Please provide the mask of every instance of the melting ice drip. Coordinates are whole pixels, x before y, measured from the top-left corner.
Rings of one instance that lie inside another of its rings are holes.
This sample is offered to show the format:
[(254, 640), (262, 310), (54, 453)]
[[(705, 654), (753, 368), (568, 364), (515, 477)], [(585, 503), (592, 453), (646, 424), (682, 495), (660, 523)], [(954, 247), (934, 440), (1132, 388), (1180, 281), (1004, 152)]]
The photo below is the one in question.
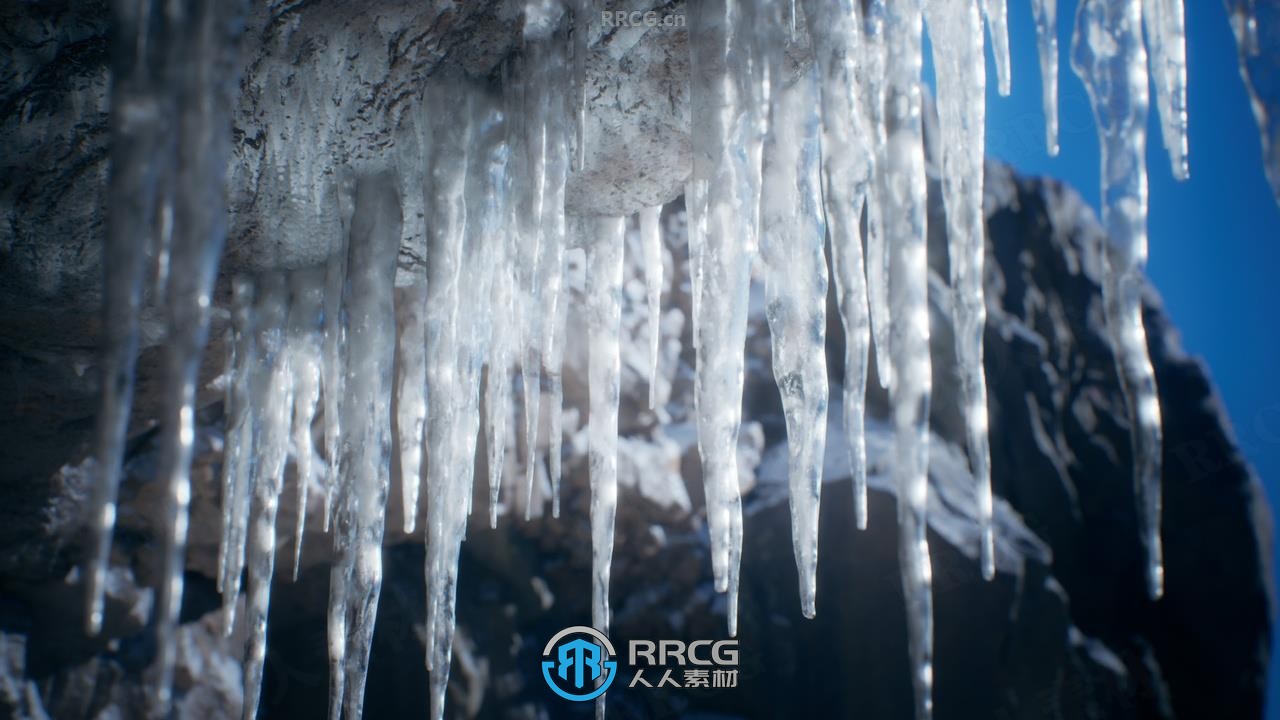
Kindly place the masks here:
[[(442, 718), (452, 649), (459, 549), (471, 511), (478, 433), (486, 435), (491, 526), (498, 520), (508, 409), (517, 365), (522, 389), (526, 513), (539, 468), (538, 420), (544, 392), (549, 406), (548, 463), (554, 514), (559, 514), (565, 253), (570, 246), (587, 249), (593, 625), (606, 631), (617, 483), (620, 304), (625, 218), (566, 221), (565, 178), (583, 162), (586, 58), (592, 2), (575, 0), (571, 13), (555, 3), (529, 3), (523, 52), (503, 65), (503, 95), (496, 99), (463, 82), (434, 78), (423, 92), (398, 159), (328, 181), (293, 173), (288, 136), (324, 146), (342, 142), (333, 110), (316, 103), (318, 123), (267, 137), (273, 186), (294, 208), (338, 204), (341, 228), (326, 266), (232, 281), (219, 585), (229, 631), (247, 566), (245, 719), (256, 715), (266, 649), (266, 626), (288, 460), (295, 466), (292, 565), (296, 578), (309, 497), (321, 498), (334, 545), (329, 608), (330, 718), (360, 717), (382, 574), (381, 553), (394, 452), (401, 468), (404, 531), (415, 531), (425, 456), (427, 643), (432, 718)], [(700, 0), (690, 4), (693, 169), (686, 191), (696, 367), (695, 398), (715, 587), (728, 595), (728, 631), (735, 634), (743, 517), (736, 461), (752, 260), (761, 259), (777, 384), (783, 400), (788, 438), (793, 543), (804, 615), (816, 613), (817, 531), (828, 390), (824, 358), (828, 244), (846, 345), (844, 402), (857, 526), (867, 525), (864, 393), (872, 360), (891, 397), (902, 562), (917, 718), (932, 712), (932, 594), (927, 528), (930, 394), (926, 184), (922, 124), (922, 31), (927, 22), (933, 42), (957, 358), (981, 528), (981, 573), (995, 572), (983, 336), (984, 16), (1003, 94), (1011, 84), (1004, 0), (806, 0), (788, 5), (760, 0)], [(164, 4), (163, 33), (135, 3), (118, 3), (113, 48), (111, 215), (107, 240), (105, 381), (97, 451), (99, 474), (93, 509), (96, 544), (88, 567), (89, 627), (98, 630), (149, 257), (159, 266), (168, 330), (162, 474), (169, 490), (164, 578), (160, 593), (157, 714), (168, 705), (187, 522), (196, 373), (207, 333), (210, 298), (225, 234), (224, 171), (227, 160), (234, 6), (212, 1)], [(1106, 313), (1133, 432), (1135, 478), (1152, 597), (1160, 595), (1160, 413), (1141, 315), (1141, 275), (1146, 257), (1145, 125), (1149, 61), (1165, 146), (1179, 178), (1187, 174), (1185, 37), (1182, 0), (1082, 0), (1070, 60), (1090, 91), (1102, 142), (1104, 220), (1110, 236), (1104, 286)], [(1057, 151), (1056, 0), (1034, 0), (1050, 153)], [(662, 269), (661, 208), (647, 208), (639, 219), (655, 373)], [(425, 218), (426, 270), (395, 289), (397, 253), (419, 217)], [(1244, 1), (1231, 4), (1244, 58), (1255, 57), (1257, 22)], [(812, 59), (796, 72), (784, 52), (798, 25), (808, 28)], [(181, 107), (171, 136), (160, 120)]]

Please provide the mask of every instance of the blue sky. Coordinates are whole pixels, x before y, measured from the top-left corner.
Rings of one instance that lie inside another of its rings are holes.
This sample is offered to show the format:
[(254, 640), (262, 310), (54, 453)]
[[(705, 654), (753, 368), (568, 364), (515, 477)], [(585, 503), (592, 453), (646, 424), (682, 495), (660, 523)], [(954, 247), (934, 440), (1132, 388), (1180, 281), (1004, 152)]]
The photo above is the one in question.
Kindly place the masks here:
[[(1173, 178), (1160, 138), (1153, 101), (1148, 142), (1150, 263), (1147, 269), (1181, 335), (1187, 351), (1204, 359), (1228, 409), (1239, 442), (1262, 480), (1273, 508), (1280, 505), (1280, 381), (1276, 373), (1280, 352), (1280, 215), (1264, 175), (1257, 129), (1237, 64), (1236, 47), (1221, 0), (1187, 0), (1188, 88), (1191, 178), (1181, 183)], [(1034, 26), (1029, 2), (1009, 2), (1013, 93), (1004, 99), (995, 92), (995, 71), (988, 52), (988, 154), (1009, 162), (1025, 174), (1051, 176), (1072, 184), (1097, 211), (1099, 204), (1099, 164), (1096, 132), (1084, 87), (1069, 67), (1069, 47), (1078, 0), (1059, 0), (1059, 29), (1061, 151), (1058, 157), (1048, 157), (1044, 142), (1044, 122)], [(1280, 669), (1272, 664), (1268, 718), (1280, 719)]]

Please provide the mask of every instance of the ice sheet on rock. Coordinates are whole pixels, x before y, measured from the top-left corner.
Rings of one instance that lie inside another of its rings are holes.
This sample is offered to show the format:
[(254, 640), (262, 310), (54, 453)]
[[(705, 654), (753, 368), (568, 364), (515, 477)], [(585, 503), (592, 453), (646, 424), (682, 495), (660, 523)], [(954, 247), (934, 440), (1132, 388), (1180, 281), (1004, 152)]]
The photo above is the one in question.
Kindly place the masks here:
[[(801, 607), (806, 618), (815, 616), (819, 505), (827, 422), (828, 390), (825, 348), (826, 309), (828, 280), (824, 244), (827, 229), (822, 207), (819, 100), (816, 66), (812, 67), (790, 86), (774, 88), (770, 108), (770, 133), (764, 146), (761, 252), (766, 264), (766, 312), (772, 339), (773, 373), (782, 397), (789, 451), (790, 505), (793, 547), (798, 572)], [(774, 59), (774, 70), (780, 75), (782, 57)]]
[[(874, 156), (871, 122), (859, 82), (859, 70), (866, 71), (865, 55), (868, 44), (862, 33), (861, 3), (809, 0), (805, 9), (820, 78), (820, 101), (822, 117), (822, 162), (826, 179), (824, 201), (839, 308), (845, 337), (843, 406), (852, 480), (855, 522), (860, 529), (866, 528), (866, 455), (863, 434), (869, 349), (871, 337), (861, 222), (874, 178)], [(768, 201), (772, 192), (766, 188), (765, 197)]]
[(977, 489), (978, 517), (982, 535), (981, 570), (986, 580), (995, 576), (987, 396), (983, 352), (986, 311), (983, 283), (984, 275), (985, 231), (983, 208), (986, 85), (983, 58), (982, 25), (978, 5), (970, 0), (926, 0), (924, 7), (930, 32), (937, 83), (937, 107), (941, 135), (942, 187), (947, 226), (949, 264), (953, 294), (953, 327), (968, 452)]
[(424, 429), (428, 410), (426, 390), (425, 323), (427, 286), (425, 278), (418, 278), (408, 286), (397, 292), (396, 380), (397, 426), (403, 509), (403, 529), (406, 534), (412, 534), (416, 527)]
[(1188, 149), (1186, 42), (1185, 12), (1182, 0), (1143, 0), (1143, 14), (1152, 83), (1155, 90), (1163, 144), (1169, 156), (1174, 177), (1181, 180), (1189, 177)]
[(1253, 0), (1225, 0), (1239, 52), (1240, 71), (1250, 95), (1253, 114), (1259, 128), (1263, 164), (1276, 200), (1280, 205), (1280, 52), (1275, 48), (1280, 48), (1280, 5), (1274, 2), (1257, 2)]
[(388, 175), (361, 176), (356, 183), (345, 284), (342, 299), (346, 332), (342, 413), (342, 434), (346, 450), (341, 455), (334, 522), (334, 560), (331, 572), (328, 623), (330, 671), (329, 717), (360, 718), (382, 577), (382, 550), (392, 447), (390, 400), (392, 393), (395, 321), (392, 282), (401, 233), (401, 208), (395, 181)]
[[(591, 501), (592, 573), (592, 626), (606, 634), (609, 629), (609, 591), (617, 497), (618, 428), (621, 374), (620, 344), (623, 259), (626, 227), (625, 218), (599, 218), (594, 221), (594, 237), (587, 249), (588, 260), (586, 297), (589, 332), (589, 409), (588, 424)], [(603, 717), (604, 697), (597, 699), (597, 718)]]
[(648, 311), (648, 328), (650, 345), (649, 390), (649, 406), (651, 410), (655, 408), (658, 371), (659, 350), (661, 339), (660, 321), (661, 315), (661, 294), (663, 286), (663, 248), (661, 222), (661, 206), (641, 208), (639, 215), (639, 223), (643, 253), (642, 261)]
[(1135, 493), (1142, 538), (1147, 554), (1147, 586), (1152, 599), (1163, 593), (1163, 569), (1160, 533), (1162, 428), (1156, 382), (1148, 351), (1142, 312), (1143, 273), (1148, 253), (1147, 219), (1146, 126), (1148, 106), (1148, 84), (1145, 52), (1141, 32), (1141, 6), (1138, 0), (1086, 0), (1078, 8), (1071, 56), (1072, 66), (1087, 88), (1098, 128), (1101, 151), (1102, 218), (1109, 240), (1105, 250), (1103, 296), (1107, 323), (1130, 424)]
[(929, 444), (928, 423), (931, 394), (931, 365), (929, 342), (926, 181), (921, 119), (922, 22), (920, 8), (912, 3), (890, 3), (886, 21), (887, 56), (886, 110), (889, 135), (880, 187), (886, 237), (892, 247), (890, 261), (890, 303), (893, 317), (891, 347), (894, 379), (889, 396), (895, 439), (893, 474), (898, 491), (899, 546), (917, 720), (926, 720), (932, 716), (933, 619), (931, 567), (927, 540), (928, 466)]
[(695, 187), (697, 235), (694, 264), (698, 279), (695, 309), (697, 367), (695, 393), (715, 588), (728, 594), (729, 629), (736, 634), (738, 576), (741, 556), (742, 522), (736, 451), (740, 426), (751, 253), (755, 246), (756, 203), (759, 197), (750, 145), (758, 141), (751, 107), (756, 94), (749, 62), (750, 34), (744, 12), (735, 0), (708, 0), (690, 8), (693, 183)]
[(1037, 49), (1041, 74), (1043, 111), (1045, 116), (1046, 146), (1049, 156), (1056, 156), (1059, 151), (1058, 74), (1059, 70), (1057, 28), (1057, 0), (1032, 0), (1032, 9), (1037, 35)]
[(289, 353), (294, 386), (293, 391), (292, 443), (295, 462), (295, 510), (292, 579), (297, 580), (305, 531), (310, 488), (315, 484), (317, 473), (312, 428), (320, 395), (322, 360), (322, 329), (324, 272), (322, 268), (295, 270), (290, 277), (292, 295), (289, 318)]
[(245, 618), (248, 628), (244, 675), (245, 695), (243, 717), (247, 720), (255, 718), (262, 686), (266, 647), (266, 635), (271, 583), (274, 575), (278, 509), (289, 445), (293, 386), (292, 360), (288, 345), (289, 290), (283, 273), (273, 272), (259, 278), (254, 309), (257, 361), (253, 374), (251, 406), (256, 435), (246, 554), (248, 576)]

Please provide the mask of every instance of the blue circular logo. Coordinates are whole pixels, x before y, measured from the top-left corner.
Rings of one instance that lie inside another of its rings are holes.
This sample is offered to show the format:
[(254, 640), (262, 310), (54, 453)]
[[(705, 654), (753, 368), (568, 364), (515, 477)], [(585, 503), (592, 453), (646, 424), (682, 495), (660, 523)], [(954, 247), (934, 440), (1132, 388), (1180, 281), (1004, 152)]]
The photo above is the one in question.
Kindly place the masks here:
[(550, 639), (544, 648), (542, 667), (544, 678), (550, 688), (560, 697), (573, 701), (587, 701), (595, 699), (604, 693), (615, 679), (617, 667), (614, 648), (606, 636), (593, 628), (584, 626), (572, 626), (562, 630)]

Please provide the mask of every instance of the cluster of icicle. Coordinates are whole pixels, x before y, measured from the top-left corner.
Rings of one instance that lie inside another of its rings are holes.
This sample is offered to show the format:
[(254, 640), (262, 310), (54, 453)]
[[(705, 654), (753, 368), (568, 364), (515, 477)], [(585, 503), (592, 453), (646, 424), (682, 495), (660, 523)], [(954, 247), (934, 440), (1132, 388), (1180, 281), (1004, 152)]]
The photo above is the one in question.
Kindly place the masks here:
[[(360, 718), (382, 574), (381, 557), (393, 454), (400, 469), (405, 532), (415, 532), (422, 478), (426, 497), (427, 650), (432, 718), (442, 718), (451, 655), (459, 548), (469, 519), (479, 432), (488, 451), (489, 523), (497, 524), (513, 375), (521, 378), (527, 498), (535, 481), (541, 395), (551, 404), (548, 459), (554, 515), (559, 515), (565, 254), (573, 246), (587, 252), (593, 625), (605, 632), (617, 494), (620, 307), (626, 218), (565, 219), (565, 178), (583, 160), (587, 26), (598, 10), (585, 0), (570, 8), (533, 2), (526, 11), (524, 50), (504, 64), (501, 98), (460, 81), (432, 78), (406, 122), (412, 153), (340, 182), (291, 176), (287, 138), (304, 143), (312, 135), (275, 128), (269, 141), (280, 153), (264, 183), (304, 206), (337, 195), (343, 240), (324, 266), (232, 281), (219, 585), (229, 632), (246, 570), (245, 718), (254, 718), (261, 690), (269, 602), (287, 463), (294, 461), (291, 566), (296, 577), (310, 494), (319, 494), (334, 550), (329, 607), (330, 717)], [(867, 526), (864, 397), (871, 359), (891, 397), (901, 550), (917, 718), (932, 713), (932, 598), (927, 526), (931, 369), (921, 72), (924, 22), (932, 36), (957, 357), (966, 408), (967, 448), (978, 496), (983, 577), (995, 574), (983, 347), (985, 16), (1003, 94), (1011, 87), (1004, 0), (701, 0), (689, 3), (693, 169), (686, 190), (696, 364), (695, 399), (715, 588), (728, 594), (728, 632), (735, 634), (743, 522), (736, 453), (741, 416), (749, 290), (753, 260), (763, 268), (775, 375), (783, 400), (789, 445), (792, 530), (802, 612), (815, 614), (819, 502), (828, 400), (824, 347), (828, 246), (846, 342), (844, 400), (857, 526)], [(160, 590), (157, 715), (168, 708), (181, 592), (197, 374), (226, 226), (223, 182), (228, 150), (233, 7), (207, 0), (166, 4), (162, 24), (146, 15), (151, 3), (117, 3), (113, 66), (113, 147), (107, 260), (105, 377), (95, 504), (96, 547), (88, 569), (90, 630), (99, 628), (148, 257), (159, 267), (168, 327), (162, 478), (169, 489), (164, 582)], [(1104, 303), (1133, 427), (1135, 472), (1153, 598), (1161, 592), (1159, 525), (1160, 416), (1141, 316), (1140, 291), (1146, 252), (1145, 122), (1150, 74), (1175, 175), (1186, 176), (1185, 46), (1182, 0), (1083, 0), (1070, 59), (1089, 89), (1102, 139), (1104, 219), (1109, 235)], [(1057, 150), (1055, 1), (1034, 0), (1050, 153)], [(648, 208), (638, 220), (656, 367), (662, 260), (659, 208)], [(418, 221), (427, 239), (426, 268), (405, 287), (393, 288), (399, 249)], [(796, 68), (783, 51), (806, 26), (813, 61)], [(182, 107), (175, 130), (164, 132), (163, 117)]]

